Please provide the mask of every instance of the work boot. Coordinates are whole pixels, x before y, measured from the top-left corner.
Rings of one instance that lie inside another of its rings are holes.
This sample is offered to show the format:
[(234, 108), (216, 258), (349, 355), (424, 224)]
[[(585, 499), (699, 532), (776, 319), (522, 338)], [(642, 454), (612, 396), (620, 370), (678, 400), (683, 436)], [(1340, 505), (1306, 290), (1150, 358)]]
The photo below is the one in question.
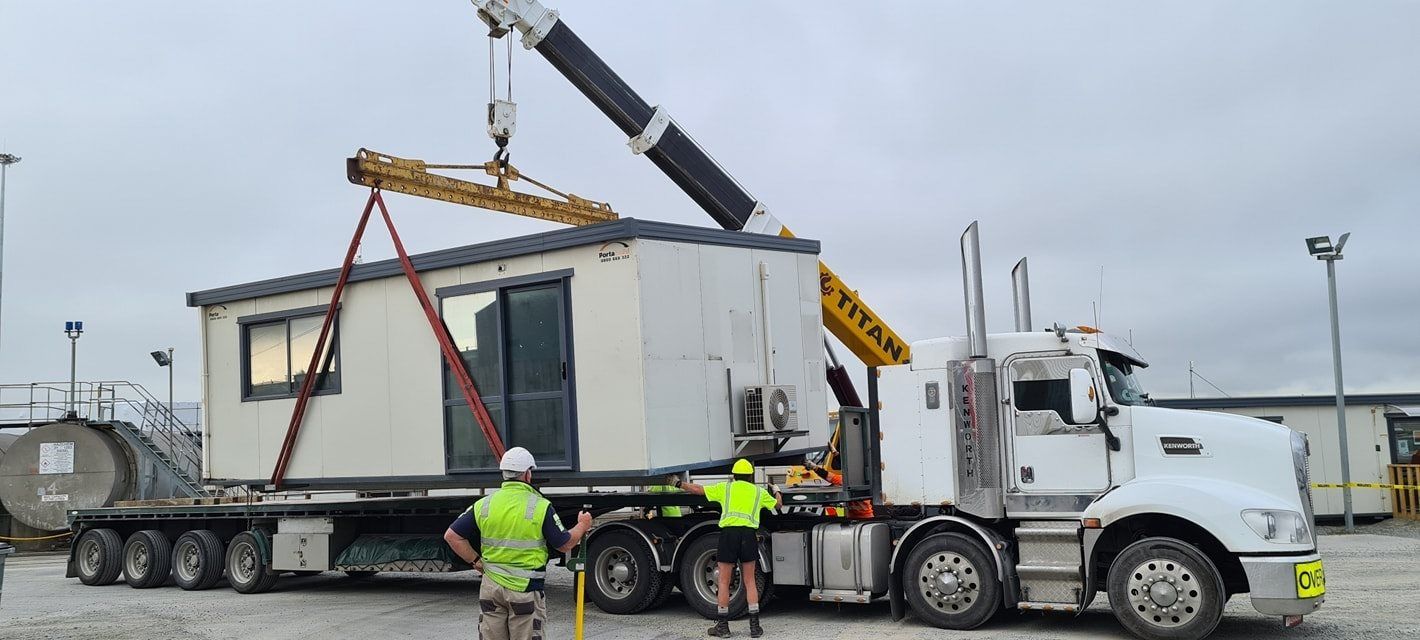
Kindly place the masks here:
[(763, 630), (760, 624), (759, 616), (752, 613), (749, 617), (749, 629), (751, 638), (760, 638), (763, 634)]
[(719, 637), (726, 638), (732, 636), (728, 625), (728, 621), (725, 617), (720, 617), (715, 624), (707, 630), (707, 635), (715, 637)]

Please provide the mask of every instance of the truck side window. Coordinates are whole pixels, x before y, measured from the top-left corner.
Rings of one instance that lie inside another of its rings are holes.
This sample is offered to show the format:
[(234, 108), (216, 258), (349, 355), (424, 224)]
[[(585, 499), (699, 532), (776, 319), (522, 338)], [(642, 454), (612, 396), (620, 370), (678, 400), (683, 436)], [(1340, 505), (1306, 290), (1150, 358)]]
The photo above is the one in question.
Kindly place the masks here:
[(1089, 359), (1074, 356), (1021, 359), (1011, 362), (1010, 375), (1016, 435), (1077, 434), (1090, 429), (1089, 425), (1074, 425), (1070, 423), (1069, 370), (1082, 367), (1094, 371)]

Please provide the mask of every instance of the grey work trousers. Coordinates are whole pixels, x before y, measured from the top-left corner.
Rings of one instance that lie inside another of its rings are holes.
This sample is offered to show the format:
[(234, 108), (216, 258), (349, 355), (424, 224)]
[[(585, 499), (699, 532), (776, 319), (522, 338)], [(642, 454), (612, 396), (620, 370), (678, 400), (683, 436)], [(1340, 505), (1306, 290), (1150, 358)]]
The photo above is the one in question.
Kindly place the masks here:
[(479, 620), (479, 640), (542, 640), (544, 636), (543, 628), (546, 622), (545, 594), (541, 591), (521, 592), (507, 589), (485, 576), (479, 591), (479, 603), (481, 614)]

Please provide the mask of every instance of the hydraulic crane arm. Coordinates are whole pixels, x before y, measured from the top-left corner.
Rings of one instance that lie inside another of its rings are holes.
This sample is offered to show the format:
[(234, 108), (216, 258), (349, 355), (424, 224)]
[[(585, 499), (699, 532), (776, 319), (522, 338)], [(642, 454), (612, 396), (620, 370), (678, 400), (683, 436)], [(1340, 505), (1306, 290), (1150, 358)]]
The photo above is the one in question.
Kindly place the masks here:
[[(491, 28), (490, 36), (503, 37), (514, 29), (521, 33), (524, 47), (538, 51), (626, 135), (633, 153), (644, 154), (724, 229), (785, 236), (793, 235), (725, 170), (659, 106), (653, 108), (633, 90), (560, 19), (558, 13), (535, 0), (472, 0), (480, 18)], [(882, 321), (854, 291), (820, 261), (820, 286), (825, 327), (869, 367), (908, 362), (910, 357), (909, 345)]]

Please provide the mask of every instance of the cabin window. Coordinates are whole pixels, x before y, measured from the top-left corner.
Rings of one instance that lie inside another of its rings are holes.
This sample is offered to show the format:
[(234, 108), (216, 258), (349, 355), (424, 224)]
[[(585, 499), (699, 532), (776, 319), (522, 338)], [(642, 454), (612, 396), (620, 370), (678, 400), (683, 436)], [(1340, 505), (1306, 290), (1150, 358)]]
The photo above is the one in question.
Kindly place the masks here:
[[(320, 306), (288, 311), (256, 315), (237, 319), (241, 329), (241, 355), (243, 364), (242, 399), (248, 401), (295, 397), (304, 383), (327, 307)], [(314, 394), (330, 394), (340, 392), (340, 382), (338, 361), (339, 341), (337, 320), (320, 361), (320, 374), (314, 384)]]
[[(440, 289), (441, 314), (479, 394), (505, 446), (524, 446), (534, 455), (540, 468), (572, 468), (574, 460), (570, 376), (570, 334), (567, 298), (569, 271)], [(488, 471), (498, 466), (451, 370), (444, 366), (444, 415), (446, 434), (446, 468), (451, 472)]]

